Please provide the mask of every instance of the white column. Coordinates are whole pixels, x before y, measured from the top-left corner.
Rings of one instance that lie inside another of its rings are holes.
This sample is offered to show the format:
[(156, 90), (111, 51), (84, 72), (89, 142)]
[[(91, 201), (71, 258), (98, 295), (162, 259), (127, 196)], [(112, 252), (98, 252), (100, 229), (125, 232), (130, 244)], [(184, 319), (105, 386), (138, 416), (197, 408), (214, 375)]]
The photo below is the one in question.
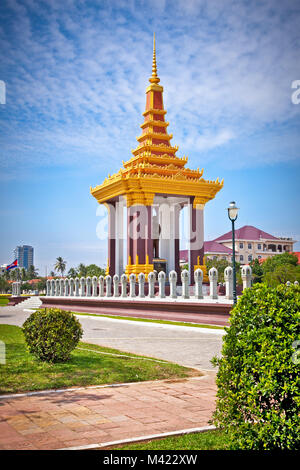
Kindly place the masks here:
[(115, 261), (116, 263), (115, 268), (115, 272), (119, 277), (123, 274), (124, 270), (124, 261), (123, 257), (124, 249), (124, 217), (123, 213), (124, 203), (123, 197), (120, 197), (116, 203), (115, 218), (116, 216), (115, 223), (115, 228), (116, 226), (115, 232), (116, 236), (115, 251), (116, 249), (115, 256)]

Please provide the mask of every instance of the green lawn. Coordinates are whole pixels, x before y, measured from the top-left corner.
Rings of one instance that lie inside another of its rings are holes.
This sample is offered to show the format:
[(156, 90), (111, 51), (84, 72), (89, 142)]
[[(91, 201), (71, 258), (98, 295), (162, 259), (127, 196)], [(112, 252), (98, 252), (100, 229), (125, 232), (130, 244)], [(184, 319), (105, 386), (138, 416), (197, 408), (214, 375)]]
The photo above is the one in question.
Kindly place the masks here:
[(2, 306), (6, 306), (8, 304), (9, 300), (9, 298), (4, 297), (0, 297), (0, 307)]
[(78, 312), (71, 312), (75, 315), (94, 316), (98, 316), (115, 319), (126, 320), (134, 321), (139, 322), (147, 322), (163, 324), (167, 324), (179, 326), (183, 326), (199, 328), (222, 329), (223, 331), (224, 327), (219, 326), (215, 325), (210, 325), (193, 323), (174, 321), (161, 320), (149, 319), (133, 317), (126, 317), (110, 315), (101, 315), (93, 314)]
[(99, 354), (99, 352), (124, 354), (120, 351), (85, 343), (78, 344), (81, 349), (74, 350), (69, 361), (65, 363), (58, 363), (54, 364), (44, 363), (36, 359), (27, 351), (22, 331), (18, 326), (0, 325), (0, 340), (6, 344), (6, 365), (0, 365), (0, 394), (40, 390), (92, 385), (111, 384), (126, 382), (182, 378), (201, 374), (197, 371), (171, 363), (163, 363), (139, 359), (143, 356), (125, 353), (123, 357), (116, 357), (105, 354)]
[(223, 431), (217, 430), (215, 431), (208, 431), (201, 433), (188, 434), (175, 437), (169, 437), (141, 443), (131, 444), (116, 448), (118, 450), (227, 450), (227, 436)]

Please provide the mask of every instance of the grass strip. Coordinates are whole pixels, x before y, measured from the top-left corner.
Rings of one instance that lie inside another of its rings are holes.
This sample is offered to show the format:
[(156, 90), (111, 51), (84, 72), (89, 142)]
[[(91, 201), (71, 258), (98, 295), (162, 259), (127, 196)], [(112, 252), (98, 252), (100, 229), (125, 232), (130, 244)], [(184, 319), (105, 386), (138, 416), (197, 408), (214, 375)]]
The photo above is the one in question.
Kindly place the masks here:
[(77, 312), (71, 312), (75, 315), (91, 316), (98, 317), (110, 318), (112, 319), (127, 320), (139, 322), (146, 322), (162, 324), (166, 324), (178, 326), (182, 326), (199, 328), (218, 329), (224, 330), (224, 327), (213, 325), (200, 324), (194, 323), (170, 321), (166, 320), (161, 320), (141, 318), (133, 317), (126, 317), (111, 315), (93, 314), (89, 313)]
[(224, 431), (218, 430), (212, 430), (199, 433), (186, 434), (181, 436), (176, 436), (144, 442), (115, 447), (116, 450), (190, 450), (226, 450), (228, 439)]
[[(202, 375), (199, 371), (171, 363), (158, 363), (156, 359), (142, 361), (140, 357), (148, 357), (127, 353), (122, 354), (119, 350), (81, 342), (76, 349), (72, 352), (70, 360), (64, 363), (53, 363), (41, 362), (28, 352), (21, 327), (9, 325), (0, 325), (0, 340), (5, 343), (6, 363), (0, 365), (0, 394), (24, 392), (42, 390), (68, 388), (78, 386), (98, 385), (182, 378)], [(99, 352), (111, 353), (113, 354), (99, 354)]]

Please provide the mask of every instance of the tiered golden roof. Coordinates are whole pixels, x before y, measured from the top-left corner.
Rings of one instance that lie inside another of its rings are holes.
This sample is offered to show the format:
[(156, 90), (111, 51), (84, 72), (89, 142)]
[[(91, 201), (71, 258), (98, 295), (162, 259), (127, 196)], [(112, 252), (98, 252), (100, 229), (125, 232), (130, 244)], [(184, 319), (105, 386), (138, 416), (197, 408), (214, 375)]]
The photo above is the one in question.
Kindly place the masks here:
[(155, 194), (168, 194), (190, 196), (195, 196), (194, 205), (203, 204), (214, 198), (216, 194), (223, 186), (223, 181), (207, 181), (202, 178), (203, 170), (192, 170), (185, 167), (188, 160), (185, 156), (181, 158), (176, 156), (179, 146), (171, 146), (170, 141), (173, 136), (167, 133), (168, 122), (164, 122), (166, 111), (163, 107), (163, 87), (159, 84), (160, 80), (157, 74), (155, 39), (154, 35), (152, 74), (149, 80), (150, 84), (147, 88), (146, 110), (143, 114), (145, 120), (141, 126), (142, 134), (137, 138), (138, 146), (132, 151), (133, 157), (127, 161), (123, 163), (123, 167), (116, 173), (107, 177), (102, 184), (91, 189), (91, 194), (101, 203), (111, 200), (118, 196), (122, 195), (126, 197), (128, 206), (135, 204), (151, 205)]

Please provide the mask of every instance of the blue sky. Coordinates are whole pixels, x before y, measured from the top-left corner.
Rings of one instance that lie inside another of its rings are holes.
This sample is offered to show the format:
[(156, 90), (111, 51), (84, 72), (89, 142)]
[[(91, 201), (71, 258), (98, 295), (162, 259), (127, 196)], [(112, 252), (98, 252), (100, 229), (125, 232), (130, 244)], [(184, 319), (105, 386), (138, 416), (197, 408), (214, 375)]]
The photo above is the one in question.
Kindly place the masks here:
[(299, 202), (300, 106), (292, 103), (292, 82), (300, 79), (300, 3), (295, 0), (279, 1), (229, 0), (125, 0), (93, 0), (2, 0), (0, 7), (0, 79), (6, 83), (6, 104), (0, 104), (0, 213), (1, 227), (0, 264), (11, 262), (13, 249), (20, 244), (32, 244), (35, 249), (35, 263), (42, 274), (52, 269), (57, 256), (65, 257), (68, 268), (83, 262), (106, 265), (106, 242), (97, 238), (97, 203), (90, 195), (89, 188), (101, 183), (108, 173), (114, 173), (131, 155), (131, 149), (135, 147), (145, 105), (145, 91), (151, 71), (153, 30), (156, 32), (158, 71), (164, 90), (164, 101), (173, 145), (179, 145), (178, 156), (188, 155), (190, 168), (203, 168), (206, 179), (224, 178), (224, 188), (205, 208), (205, 239), (212, 239), (230, 229), (225, 209), (231, 200), (235, 200), (240, 208), (238, 227), (247, 224), (256, 226), (276, 236), (290, 236), (300, 241)]

